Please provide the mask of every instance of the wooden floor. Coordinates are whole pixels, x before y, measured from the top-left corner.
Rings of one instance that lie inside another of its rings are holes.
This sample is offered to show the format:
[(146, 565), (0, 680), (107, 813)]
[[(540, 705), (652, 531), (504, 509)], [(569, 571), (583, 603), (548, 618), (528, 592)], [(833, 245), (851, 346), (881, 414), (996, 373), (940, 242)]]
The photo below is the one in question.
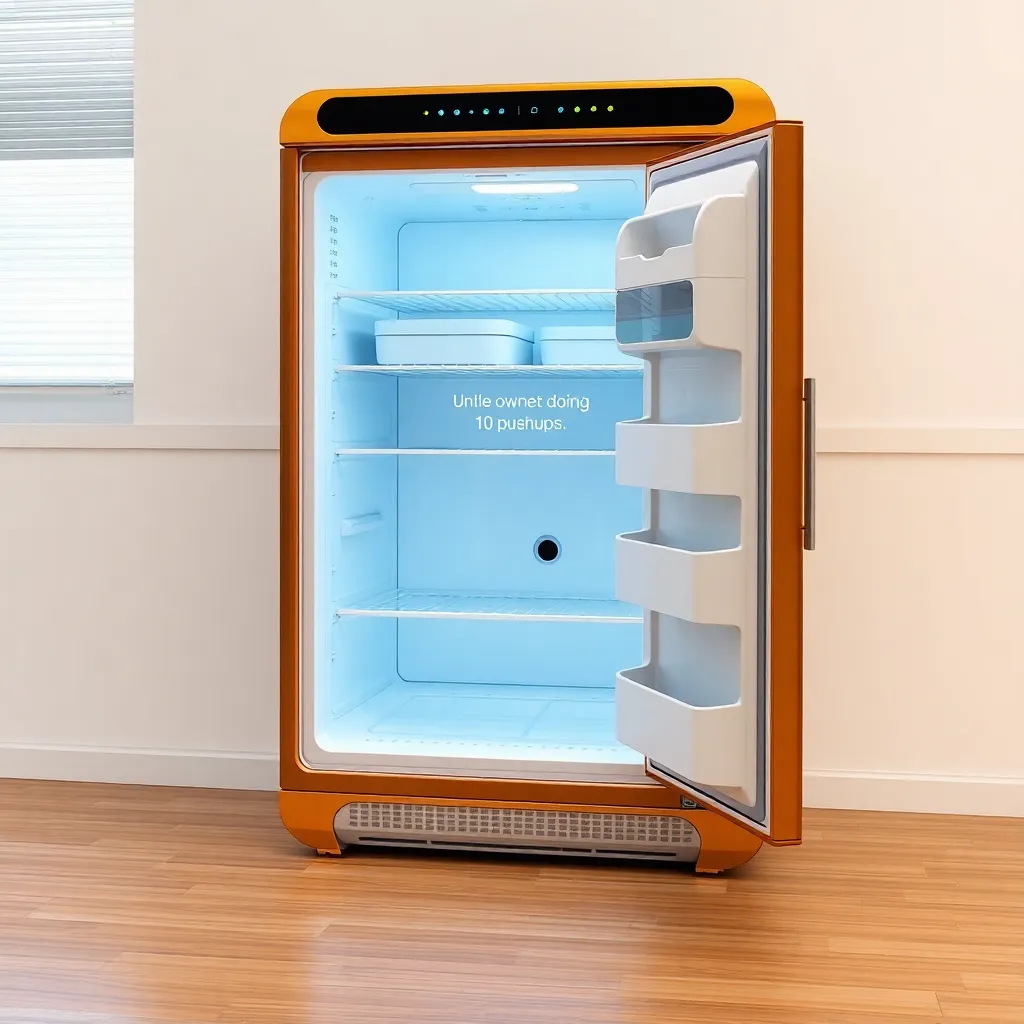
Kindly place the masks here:
[(922, 1024), (926, 1022), (1024, 1022), (1024, 821), (808, 811), (804, 847), (763, 851), (748, 867), (727, 878), (698, 878), (673, 868), (362, 852), (335, 860), (312, 857), (281, 830), (273, 795), (0, 781), (0, 1021), (4, 1024), (115, 1024), (169, 1022), (216, 1024), (537, 1024)]

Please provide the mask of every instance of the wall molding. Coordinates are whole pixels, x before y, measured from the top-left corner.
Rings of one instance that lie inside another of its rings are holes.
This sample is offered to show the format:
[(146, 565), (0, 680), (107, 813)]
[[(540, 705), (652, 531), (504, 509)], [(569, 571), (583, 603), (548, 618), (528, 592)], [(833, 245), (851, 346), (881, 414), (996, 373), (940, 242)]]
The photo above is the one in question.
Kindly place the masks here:
[(804, 771), (804, 803), (806, 807), (1012, 817), (1024, 817), (1024, 778), (981, 776), (959, 776), (871, 772), (855, 772), (817, 769)]
[(0, 448), (32, 449), (123, 450), (154, 450), (275, 451), (279, 449), (280, 431), (278, 425), (228, 424), (73, 424), (47, 423), (15, 424), (0, 424)]
[(817, 450), (819, 454), (946, 454), (991, 455), (1024, 454), (1024, 427), (1001, 427), (819, 426), (817, 432)]
[[(174, 750), (0, 743), (0, 777), (185, 787), (274, 791), (278, 785), (278, 757), (276, 753), (190, 750)], [(804, 802), (806, 807), (823, 808), (1014, 817), (1024, 817), (1024, 778), (840, 771), (817, 769), (804, 772)]]
[[(248, 424), (8, 423), (0, 425), (0, 448), (95, 450), (254, 450), (277, 451), (280, 443), (280, 428), (275, 424)], [(939, 455), (1024, 455), (1024, 427), (819, 426), (817, 433), (817, 452), (822, 455), (842, 454)]]
[(176, 750), (0, 743), (0, 778), (40, 779), (79, 782), (97, 782), (165, 786), (273, 791), (277, 789), (279, 774), (277, 753)]

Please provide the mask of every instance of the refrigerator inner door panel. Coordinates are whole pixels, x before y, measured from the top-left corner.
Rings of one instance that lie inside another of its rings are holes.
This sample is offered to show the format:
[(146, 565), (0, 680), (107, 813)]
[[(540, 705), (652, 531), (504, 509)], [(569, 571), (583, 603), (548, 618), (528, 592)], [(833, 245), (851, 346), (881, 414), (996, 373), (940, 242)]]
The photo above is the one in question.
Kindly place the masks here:
[(618, 675), (617, 736), (658, 764), (668, 763), (683, 776), (728, 792), (731, 798), (754, 807), (758, 802), (757, 746), (760, 621), (764, 614), (760, 570), (758, 290), (758, 163), (748, 158), (654, 188), (644, 213), (623, 225), (616, 248), (617, 338), (623, 351), (643, 355), (649, 364), (649, 390), (642, 417), (618, 423), (617, 478), (621, 484), (645, 488), (648, 510), (644, 528), (617, 538), (617, 593), (646, 609), (643, 663)]
[[(616, 424), (643, 416), (646, 363), (600, 343), (615, 327), (615, 245), (622, 224), (644, 212), (645, 167), (466, 171), (312, 173), (303, 181), (303, 639), (300, 689), (302, 756), (310, 768), (520, 778), (645, 782), (644, 757), (614, 734), (616, 673), (643, 660), (642, 608), (616, 597), (616, 537), (644, 529), (644, 488), (616, 481)], [(568, 340), (555, 363), (537, 357), (536, 336)], [(579, 364), (572, 361), (573, 339), (583, 339)], [(559, 187), (530, 191), (535, 182)]]

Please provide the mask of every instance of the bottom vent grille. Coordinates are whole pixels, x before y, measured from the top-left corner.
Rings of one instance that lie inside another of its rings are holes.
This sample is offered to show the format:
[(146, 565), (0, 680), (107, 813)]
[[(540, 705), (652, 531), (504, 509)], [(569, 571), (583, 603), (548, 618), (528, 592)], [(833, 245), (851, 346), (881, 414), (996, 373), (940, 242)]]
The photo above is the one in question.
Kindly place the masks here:
[(349, 803), (339, 811), (335, 823), (339, 841), (344, 844), (397, 845), (420, 845), (467, 849), (494, 848), (524, 852), (543, 852), (586, 855), (696, 860), (700, 839), (690, 822), (672, 815), (633, 814), (375, 802)]

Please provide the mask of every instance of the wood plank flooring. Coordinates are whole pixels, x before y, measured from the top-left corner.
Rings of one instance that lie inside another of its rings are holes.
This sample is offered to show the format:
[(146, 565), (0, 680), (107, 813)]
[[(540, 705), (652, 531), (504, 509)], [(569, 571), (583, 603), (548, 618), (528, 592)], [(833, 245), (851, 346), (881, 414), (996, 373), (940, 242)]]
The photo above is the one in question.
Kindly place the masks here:
[(803, 848), (762, 851), (749, 866), (725, 878), (706, 878), (655, 866), (359, 852), (337, 859), (317, 859), (295, 843), (278, 824), (274, 795), (0, 780), (0, 1024), (505, 1024), (942, 1024), (1024, 1023), (1024, 821), (807, 811)]

